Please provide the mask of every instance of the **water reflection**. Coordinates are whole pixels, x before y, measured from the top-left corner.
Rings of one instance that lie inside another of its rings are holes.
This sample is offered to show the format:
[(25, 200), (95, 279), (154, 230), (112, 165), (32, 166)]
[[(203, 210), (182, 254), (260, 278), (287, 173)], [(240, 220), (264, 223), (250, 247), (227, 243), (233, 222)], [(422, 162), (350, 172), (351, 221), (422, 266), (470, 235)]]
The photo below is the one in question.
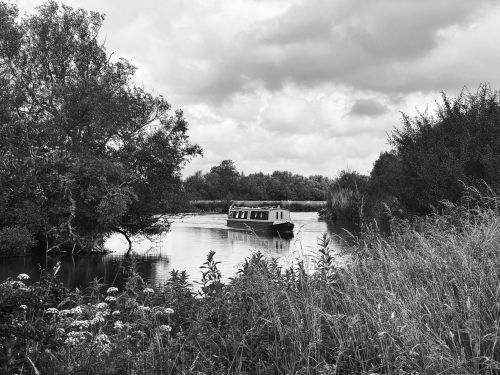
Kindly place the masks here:
[(250, 248), (258, 249), (265, 252), (271, 256), (281, 256), (286, 254), (290, 251), (291, 238), (284, 238), (276, 235), (268, 234), (257, 234), (245, 231), (229, 230), (228, 233), (228, 239), (231, 246), (234, 246), (241, 243), (245, 244)]
[[(258, 235), (243, 231), (228, 229), (225, 224), (226, 215), (192, 215), (172, 218), (171, 231), (152, 240), (138, 238), (134, 239), (134, 254), (139, 272), (145, 280), (155, 285), (162, 284), (167, 281), (172, 270), (186, 270), (192, 280), (200, 280), (201, 274), (200, 267), (206, 259), (207, 254), (212, 250), (216, 251), (215, 259), (220, 262), (219, 267), (225, 280), (234, 276), (241, 263), (254, 251), (260, 251), (268, 257), (279, 258), (282, 265), (288, 266), (287, 262), (292, 258), (306, 257), (317, 250), (317, 240), (325, 232), (330, 234), (337, 232), (340, 228), (329, 228), (326, 223), (318, 220), (316, 213), (292, 213), (292, 218), (296, 225), (295, 238), (283, 238), (270, 235)], [(105, 255), (83, 256), (58, 256), (50, 254), (46, 256), (4, 259), (0, 259), (0, 280), (10, 277), (15, 277), (20, 273), (26, 273), (36, 280), (40, 277), (40, 268), (53, 268), (57, 261), (62, 261), (59, 273), (62, 282), (71, 288), (84, 288), (96, 278), (101, 282), (110, 285), (122, 286), (126, 280), (124, 270), (129, 264), (130, 260), (125, 257), (128, 246), (123, 237), (115, 234), (107, 240), (105, 246), (114, 252)]]

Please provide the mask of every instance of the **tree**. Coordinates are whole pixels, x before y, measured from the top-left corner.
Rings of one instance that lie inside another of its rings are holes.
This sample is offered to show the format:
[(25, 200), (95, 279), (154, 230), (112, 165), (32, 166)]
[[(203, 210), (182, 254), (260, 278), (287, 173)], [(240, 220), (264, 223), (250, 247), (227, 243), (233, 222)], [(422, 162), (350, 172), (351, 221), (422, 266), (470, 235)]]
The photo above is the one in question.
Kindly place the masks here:
[(180, 170), (189, 159), (201, 153), (199, 146), (190, 143), (187, 134), (188, 126), (181, 111), (173, 112), (169, 103), (161, 96), (154, 96), (131, 83), (136, 69), (125, 59), (113, 60), (97, 38), (105, 16), (97, 13), (58, 5), (55, 1), (48, 1), (39, 8), (36, 14), (20, 19), (15, 7), (0, 1), (0, 81), (5, 84), (0, 100), (0, 198), (0, 227), (17, 226), (28, 228), (47, 249), (56, 248), (89, 249), (101, 243), (105, 235), (117, 230), (128, 238), (133, 234), (150, 234), (166, 229), (152, 216), (170, 208), (181, 189)]
[(212, 167), (209, 173), (204, 177), (207, 184), (207, 189), (211, 199), (232, 199), (234, 195), (240, 175), (236, 169), (234, 162), (230, 160), (223, 160), (220, 165)]
[(403, 115), (403, 129), (394, 131), (390, 140), (393, 148), (390, 155), (382, 154), (372, 172), (372, 178), (378, 179), (378, 185), (382, 183), (381, 178), (386, 178), (386, 190), (392, 192), (410, 213), (419, 214), (427, 214), (443, 200), (458, 202), (462, 197), (466, 185), (482, 185), (484, 181), (494, 189), (500, 189), (500, 92), (491, 90), (485, 83), (474, 93), (465, 90), (455, 99), (449, 98), (446, 94), (442, 93), (442, 102), (433, 116), (425, 112), (414, 118)]

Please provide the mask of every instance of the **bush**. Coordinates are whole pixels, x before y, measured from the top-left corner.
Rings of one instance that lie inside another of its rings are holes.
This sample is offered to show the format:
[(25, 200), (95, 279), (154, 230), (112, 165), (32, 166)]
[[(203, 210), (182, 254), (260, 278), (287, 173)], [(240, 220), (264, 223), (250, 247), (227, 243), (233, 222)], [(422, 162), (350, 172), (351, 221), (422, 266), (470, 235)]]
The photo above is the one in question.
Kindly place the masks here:
[(28, 229), (21, 227), (14, 226), (12, 227), (6, 227), (0, 230), (0, 256), (22, 256), (26, 255), (27, 251), (35, 246), (36, 242), (32, 233)]
[(492, 90), (488, 85), (482, 84), (475, 93), (465, 90), (456, 98), (449, 98), (446, 94), (442, 93), (442, 103), (433, 115), (426, 112), (413, 118), (403, 114), (403, 127), (393, 132), (390, 139), (393, 149), (390, 153), (383, 153), (376, 162), (372, 174), (371, 186), (374, 193), (396, 196), (409, 214), (429, 214), (438, 206), (440, 201), (447, 200), (457, 204), (462, 197), (466, 186), (479, 186), (484, 182), (495, 189), (500, 188), (500, 106), (500, 92)]

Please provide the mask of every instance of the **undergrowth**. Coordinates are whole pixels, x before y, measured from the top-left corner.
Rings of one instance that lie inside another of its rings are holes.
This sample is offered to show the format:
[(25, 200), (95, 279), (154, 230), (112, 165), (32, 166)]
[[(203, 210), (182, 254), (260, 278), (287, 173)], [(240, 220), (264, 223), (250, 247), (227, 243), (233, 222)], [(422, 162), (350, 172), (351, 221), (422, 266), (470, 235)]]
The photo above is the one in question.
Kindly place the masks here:
[(500, 372), (499, 330), (500, 324), (500, 218), (496, 204), (478, 211), (451, 206), (448, 212), (412, 222), (395, 222), (390, 236), (382, 236), (375, 230), (366, 231), (349, 253), (349, 261), (346, 267), (338, 267), (326, 236), (320, 240), (315, 272), (307, 272), (300, 263), (292, 268), (282, 268), (275, 259), (267, 259), (260, 253), (255, 253), (242, 264), (236, 276), (227, 283), (222, 283), (215, 252), (210, 252), (204, 266), (200, 292), (194, 293), (185, 272), (172, 271), (169, 281), (162, 287), (150, 288), (132, 266), (125, 287), (121, 290), (96, 283), (85, 291), (69, 291), (61, 285), (53, 271), (45, 274), (40, 282), (31, 283), (27, 280), (7, 280), (0, 285), (0, 361), (4, 374), (152, 374), (491, 374)]

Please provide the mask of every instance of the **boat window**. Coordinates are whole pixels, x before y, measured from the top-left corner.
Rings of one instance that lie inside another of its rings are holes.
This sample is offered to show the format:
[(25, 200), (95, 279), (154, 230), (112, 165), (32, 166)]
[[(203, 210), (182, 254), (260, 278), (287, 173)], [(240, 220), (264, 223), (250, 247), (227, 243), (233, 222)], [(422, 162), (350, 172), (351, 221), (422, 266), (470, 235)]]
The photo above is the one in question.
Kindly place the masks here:
[(264, 220), (268, 220), (269, 216), (269, 212), (267, 211), (263, 212), (262, 213), (262, 219)]
[(241, 214), (241, 218), (243, 219), (247, 219), (247, 211), (242, 211)]
[(281, 219), (283, 219), (283, 212), (281, 212)]
[(229, 218), (236, 218), (236, 216), (237, 212), (235, 211), (231, 211), (229, 215)]
[(258, 212), (256, 211), (251, 211), (250, 215), (250, 219), (256, 219), (256, 217)]
[(276, 219), (278, 219), (278, 212), (276, 212)]

